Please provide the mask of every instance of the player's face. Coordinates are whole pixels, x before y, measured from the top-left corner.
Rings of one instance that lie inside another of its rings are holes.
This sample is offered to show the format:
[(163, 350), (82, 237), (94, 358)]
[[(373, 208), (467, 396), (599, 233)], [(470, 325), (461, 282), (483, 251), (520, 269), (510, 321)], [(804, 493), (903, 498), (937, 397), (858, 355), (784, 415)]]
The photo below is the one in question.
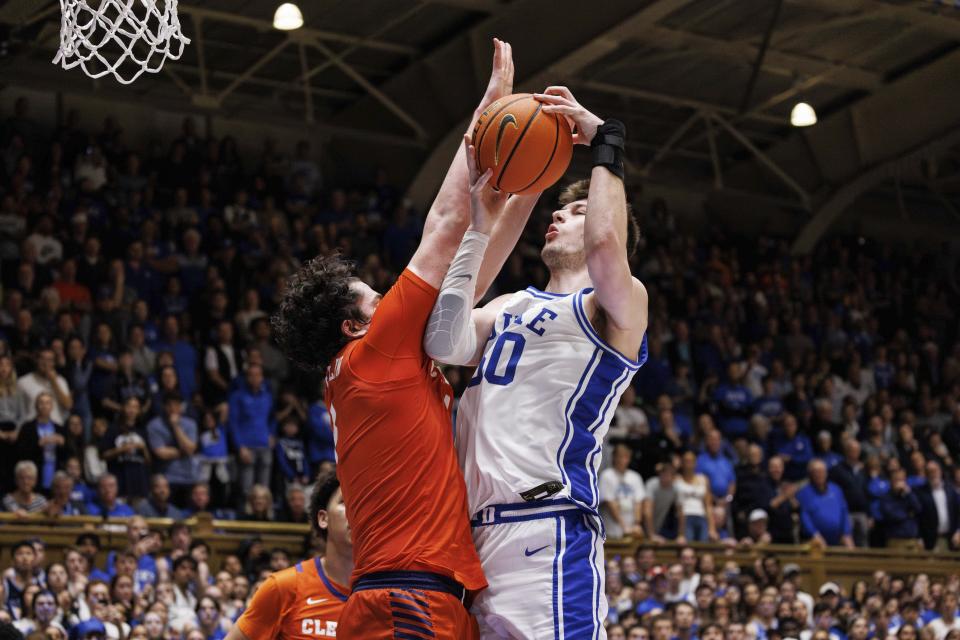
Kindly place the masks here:
[[(351, 289), (358, 294), (358, 298), (357, 305), (361, 312), (367, 323), (371, 320), (378, 306), (382, 296), (375, 291), (368, 285), (360, 279), (354, 279), (350, 285)], [(356, 326), (352, 327), (354, 337), (359, 337), (365, 334), (367, 330), (366, 326)]]
[(567, 269), (579, 267), (585, 262), (584, 239), (584, 225), (587, 200), (577, 200), (554, 212), (552, 216), (552, 223), (548, 228), (545, 238), (545, 243), (540, 256), (549, 269), (558, 268)]
[(337, 489), (333, 494), (327, 506), (326, 516), (327, 524), (328, 540), (334, 541), (337, 546), (341, 548), (352, 548), (352, 536), (346, 515), (345, 507), (341, 490)]

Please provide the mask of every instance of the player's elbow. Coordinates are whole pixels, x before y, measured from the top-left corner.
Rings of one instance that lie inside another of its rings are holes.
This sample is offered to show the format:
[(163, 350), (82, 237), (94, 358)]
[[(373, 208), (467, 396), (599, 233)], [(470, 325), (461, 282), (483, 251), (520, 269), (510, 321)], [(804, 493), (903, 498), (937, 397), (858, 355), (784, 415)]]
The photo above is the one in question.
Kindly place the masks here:
[(450, 336), (445, 332), (428, 331), (424, 336), (423, 345), (424, 350), (428, 357), (444, 365), (461, 366), (471, 365), (472, 353), (467, 353), (467, 349), (455, 344), (452, 344)]
[(588, 256), (595, 254), (599, 255), (618, 256), (622, 256), (625, 260), (627, 255), (625, 239), (617, 231), (612, 225), (606, 225), (598, 229), (590, 229), (585, 232), (584, 243), (585, 241), (585, 251)]

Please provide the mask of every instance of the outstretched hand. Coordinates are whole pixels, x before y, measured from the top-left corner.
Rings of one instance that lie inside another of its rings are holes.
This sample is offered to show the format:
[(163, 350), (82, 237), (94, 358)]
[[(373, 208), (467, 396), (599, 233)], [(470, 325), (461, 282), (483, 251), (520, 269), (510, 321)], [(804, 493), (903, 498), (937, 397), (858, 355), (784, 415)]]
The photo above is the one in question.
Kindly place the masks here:
[(543, 113), (554, 113), (565, 117), (573, 133), (573, 144), (590, 145), (599, 126), (603, 124), (603, 120), (583, 107), (576, 99), (568, 88), (563, 86), (550, 86), (542, 93), (534, 94), (534, 98), (544, 104)]
[(494, 47), (493, 61), (491, 73), (486, 90), (477, 109), (478, 115), (492, 103), (513, 92), (514, 72), (514, 64), (512, 56), (512, 48), (510, 44), (494, 37), (493, 41)]
[(489, 235), (492, 229), (496, 217), (502, 213), (509, 195), (494, 189), (490, 183), (493, 175), (493, 169), (489, 168), (481, 174), (477, 163), (475, 147), (471, 143), (471, 136), (465, 134), (464, 141), (467, 152), (467, 159), (469, 178), (471, 229)]

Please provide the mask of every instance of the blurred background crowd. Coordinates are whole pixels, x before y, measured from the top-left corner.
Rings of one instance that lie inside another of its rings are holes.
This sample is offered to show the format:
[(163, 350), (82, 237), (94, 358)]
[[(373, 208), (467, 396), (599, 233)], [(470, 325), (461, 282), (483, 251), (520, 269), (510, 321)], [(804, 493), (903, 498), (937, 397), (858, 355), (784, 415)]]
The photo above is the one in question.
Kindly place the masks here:
[[(412, 254), (421, 233), (422, 214), (405, 201), (383, 168), (359, 168), (352, 184), (327, 184), (322, 150), (304, 141), (287, 150), (266, 139), (258, 158), (241, 157), (235, 139), (201, 137), (189, 117), (179, 131), (143, 147), (132, 146), (112, 118), (90, 124), (71, 111), (55, 129), (33, 119), (27, 99), (19, 98), (0, 124), (0, 490), (3, 510), (17, 514), (184, 517), (203, 511), (222, 518), (306, 523), (310, 478), (334, 463), (333, 435), (322, 399), (322, 376), (297, 370), (272, 343), (270, 319), (288, 276), (313, 255), (338, 250), (356, 261), (360, 278), (385, 292)], [(812, 540), (826, 545), (889, 546), (943, 550), (960, 547), (960, 330), (957, 256), (947, 248), (882, 245), (861, 237), (829, 237), (809, 256), (791, 256), (787, 241), (716, 226), (688, 229), (661, 200), (631, 192), (644, 237), (632, 268), (650, 292), (649, 357), (616, 411), (599, 480), (607, 538), (629, 537), (649, 543), (719, 541), (731, 547)], [(799, 594), (789, 572), (762, 566), (740, 568), (682, 554), (678, 566), (655, 567), (643, 550), (608, 566), (611, 636), (668, 640), (708, 636), (715, 621), (730, 639), (774, 636), (826, 639), (898, 636), (953, 625), (957, 585), (881, 575), (847, 593), (835, 586), (811, 595)], [(157, 559), (160, 535), (135, 518), (129, 525), (130, 549), (95, 567), (95, 539), (78, 540), (66, 563), (46, 564), (39, 540), (19, 545), (3, 580), (3, 615), (42, 631), (48, 621), (106, 620), (108, 637), (164, 637), (197, 627), (210, 639), (236, 615), (263, 570), (280, 568), (291, 560), (255, 546), (225, 560), (223, 571), (210, 572), (204, 548), (180, 528), (165, 533), (176, 553)], [(548, 194), (489, 295), (547, 282), (539, 251), (554, 199)], [(451, 367), (445, 372), (459, 394), (471, 372)], [(782, 630), (792, 619), (802, 637)]]

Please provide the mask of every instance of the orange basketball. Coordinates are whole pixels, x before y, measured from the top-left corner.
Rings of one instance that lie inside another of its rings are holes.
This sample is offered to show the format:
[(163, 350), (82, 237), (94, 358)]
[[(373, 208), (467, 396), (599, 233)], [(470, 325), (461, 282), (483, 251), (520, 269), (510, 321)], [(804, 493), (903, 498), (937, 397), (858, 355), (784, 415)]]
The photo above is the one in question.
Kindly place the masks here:
[(542, 112), (543, 104), (535, 100), (531, 94), (512, 94), (492, 103), (479, 117), (473, 129), (472, 143), (475, 148), (478, 167), (481, 173), (492, 167), (493, 173), (490, 183), (496, 189), (515, 194), (525, 194), (543, 191), (559, 180), (566, 171), (572, 156), (572, 134), (566, 119), (558, 115)]

